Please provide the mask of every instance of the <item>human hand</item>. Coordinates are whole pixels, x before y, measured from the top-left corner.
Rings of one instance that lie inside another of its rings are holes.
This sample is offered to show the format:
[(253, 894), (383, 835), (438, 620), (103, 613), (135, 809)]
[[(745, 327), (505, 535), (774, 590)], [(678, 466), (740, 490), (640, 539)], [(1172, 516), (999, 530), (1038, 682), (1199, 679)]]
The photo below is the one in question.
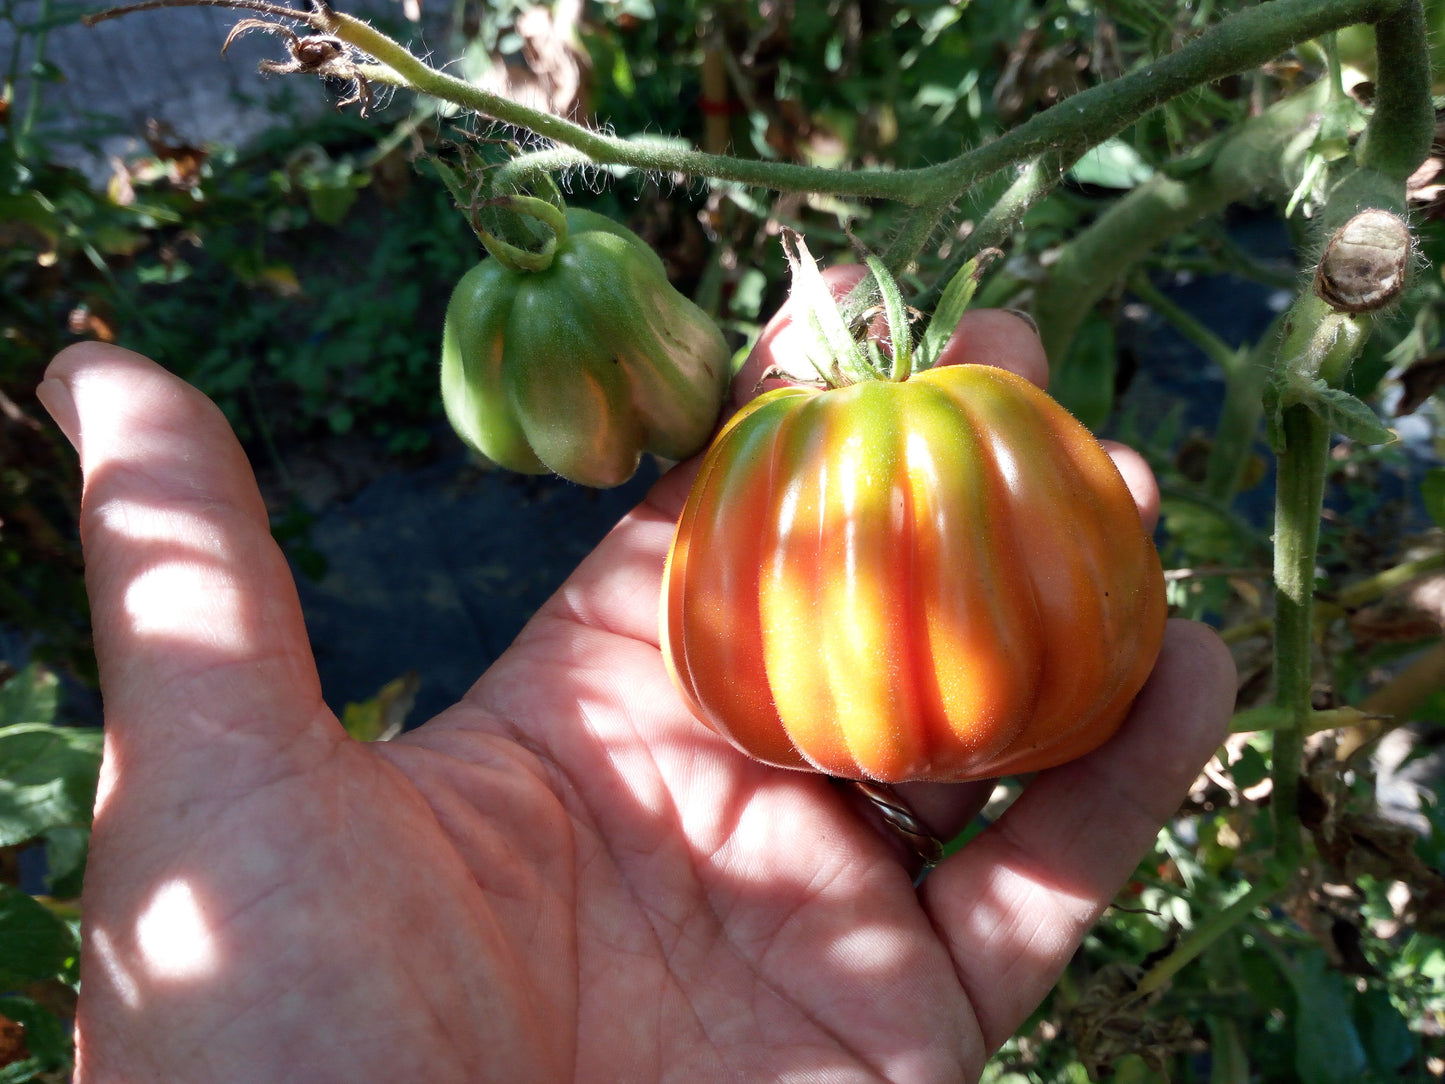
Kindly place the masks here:
[[(459, 705), (391, 743), (351, 741), (323, 704), (296, 595), (244, 456), (215, 406), (149, 361), (113, 347), (83, 343), (54, 361), (41, 397), (79, 449), (86, 482), (81, 524), (106, 712), (106, 755), (85, 884), (78, 1081), (673, 1081), (814, 1079), (924, 1082), (968, 1080), (1036, 1005), (1221, 739), (1233, 696), (1233, 667), (1217, 639), (1201, 626), (1172, 622), (1156, 669), (1120, 734), (1088, 758), (1037, 775), (1009, 812), (914, 889), (893, 843), (826, 779), (756, 764), (693, 720), (673, 693), (656, 646), (659, 576), (687, 477), (674, 471), (603, 541)], [(978, 807), (979, 787), (927, 784), (904, 793), (934, 830), (950, 832)], [(1007, 314), (972, 312), (963, 332), (1012, 356), (1042, 358), (1028, 326)]]

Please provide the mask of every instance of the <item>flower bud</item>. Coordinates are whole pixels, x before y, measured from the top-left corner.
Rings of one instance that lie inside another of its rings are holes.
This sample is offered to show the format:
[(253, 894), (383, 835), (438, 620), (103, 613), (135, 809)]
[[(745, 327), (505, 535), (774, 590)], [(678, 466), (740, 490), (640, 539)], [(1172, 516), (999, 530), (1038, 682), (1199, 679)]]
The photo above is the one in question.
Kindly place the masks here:
[(1388, 211), (1371, 208), (1358, 213), (1337, 230), (1326, 245), (1314, 277), (1314, 293), (1339, 312), (1366, 313), (1380, 310), (1397, 300), (1405, 287), (1413, 246), (1411, 231), (1400, 217)]

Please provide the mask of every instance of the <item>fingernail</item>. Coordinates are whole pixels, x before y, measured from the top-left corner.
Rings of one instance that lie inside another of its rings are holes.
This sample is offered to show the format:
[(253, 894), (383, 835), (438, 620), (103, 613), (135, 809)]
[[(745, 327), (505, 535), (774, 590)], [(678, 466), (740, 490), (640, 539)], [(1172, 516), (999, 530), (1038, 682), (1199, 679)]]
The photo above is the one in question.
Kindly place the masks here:
[(36, 396), (76, 451), (80, 449), (80, 429), (78, 413), (68, 385), (56, 378), (49, 378), (42, 381), (36, 389)]
[(1026, 323), (1035, 334), (1038, 334), (1038, 325), (1032, 316), (1026, 311), (1019, 309), (1010, 308), (1003, 310), (1015, 316)]

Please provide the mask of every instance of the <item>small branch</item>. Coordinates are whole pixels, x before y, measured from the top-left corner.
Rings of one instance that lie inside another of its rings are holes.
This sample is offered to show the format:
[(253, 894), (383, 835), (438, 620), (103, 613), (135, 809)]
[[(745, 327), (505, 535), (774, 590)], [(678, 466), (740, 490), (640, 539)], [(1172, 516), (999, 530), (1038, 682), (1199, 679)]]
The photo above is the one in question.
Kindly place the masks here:
[[(389, 68), (416, 92), (445, 100), (482, 115), (527, 130), (572, 148), (594, 164), (624, 166), (655, 172), (677, 172), (739, 182), (784, 191), (800, 191), (890, 199), (908, 204), (923, 202), (902, 172), (874, 169), (851, 171), (738, 158), (608, 136), (548, 113), (531, 109), (426, 65), (401, 45), (363, 21), (339, 12), (328, 16), (326, 29)], [(371, 76), (370, 65), (362, 71)]]
[(1210, 915), (1191, 930), (1171, 953), (1148, 969), (1133, 991), (1140, 997), (1146, 997), (1160, 989), (1212, 944), (1250, 916), (1258, 906), (1269, 901), (1284, 885), (1272, 877), (1266, 876), (1227, 907)]
[(989, 248), (1003, 248), (1029, 208), (1051, 191), (1063, 174), (1062, 170), (1045, 168), (1040, 159), (1026, 164), (1013, 182), (998, 198), (951, 255), (947, 269), (938, 276), (933, 286), (916, 300), (917, 307), (927, 312), (936, 305), (944, 288), (967, 262)]
[(142, 0), (138, 2), (82, 16), (80, 21), (88, 27), (114, 18), (140, 12), (171, 8), (205, 6), (255, 11), (275, 17), (291, 19), (306, 23), (319, 31), (326, 29), (324, 16), (314, 11), (298, 10), (260, 0)]
[[(1346, 616), (1351, 611), (1367, 604), (1427, 573), (1445, 568), (1445, 553), (1437, 553), (1407, 561), (1349, 585), (1338, 592), (1333, 599), (1317, 599), (1314, 608), (1314, 630), (1317, 635), (1331, 622)], [(1273, 627), (1273, 620), (1267, 616), (1225, 628), (1219, 633), (1224, 642), (1231, 644), (1256, 636), (1268, 635)]]
[(1223, 935), (1251, 916), (1255, 909), (1273, 897), (1283, 887), (1276, 879), (1266, 876), (1227, 907), (1209, 916), (1193, 928), (1168, 955), (1153, 965), (1136, 986), (1136, 995), (1142, 998), (1162, 988), (1175, 975)]
[(1435, 112), (1431, 95), (1430, 35), (1420, 0), (1405, 0), (1394, 13), (1376, 23), (1377, 76), (1372, 115), (1360, 148), (1359, 164), (1402, 184), (1429, 155), (1435, 131)]
[(1445, 550), (1408, 560), (1353, 583), (1337, 592), (1334, 597), (1335, 603), (1345, 610), (1353, 610), (1378, 599), (1388, 592), (1399, 588), (1428, 573), (1445, 568)]
[(1263, 391), (1268, 379), (1270, 357), (1281, 336), (1283, 317), (1278, 317), (1251, 349), (1240, 349), (1234, 366), (1226, 369), (1225, 395), (1206, 465), (1205, 489), (1214, 499), (1229, 503), (1242, 487), (1250, 462), (1263, 413)]
[(1234, 202), (1253, 195), (1277, 195), (1293, 189), (1302, 153), (1299, 136), (1316, 122), (1325, 97), (1323, 86), (1316, 84), (1274, 104), (1266, 112), (1241, 124), (1204, 152), (1198, 168), (1178, 178), (1161, 171), (1119, 200), (1065, 246), (1045, 281), (1036, 289), (1032, 313), (1038, 322), (1051, 365), (1059, 365), (1084, 316), (1142, 259), (1169, 238)]
[(1173, 53), (1117, 79), (1073, 95), (979, 149), (932, 168), (931, 172), (949, 178), (954, 191), (963, 191), (985, 177), (1012, 164), (1058, 151), (1068, 160), (1121, 131), (1158, 106), (1191, 89), (1267, 64), (1299, 43), (1351, 24), (1383, 22), (1419, 0), (1271, 0), (1232, 14)]
[(937, 228), (952, 202), (950, 198), (923, 205), (916, 205), (883, 254), (884, 263), (895, 276), (905, 274)]
[(1305, 404), (1287, 408), (1282, 424), (1286, 450), (1279, 455), (1276, 503), (1275, 616), (1274, 660), (1275, 704), (1293, 715), (1292, 725), (1275, 730), (1271, 761), (1275, 789), (1271, 807), (1275, 828), (1275, 851), (1287, 876), (1293, 876), (1302, 854), (1297, 799), (1304, 732), (1311, 705), (1311, 681), (1312, 613), (1315, 565), (1330, 433), (1325, 423)]
[(1236, 568), (1210, 567), (1186, 568), (1165, 569), (1164, 574), (1165, 582), (1180, 582), (1192, 579), (1223, 577), (1235, 578), (1268, 579), (1272, 572), (1263, 568), (1240, 567)]
[(1065, 163), (1118, 132), (1163, 103), (1194, 88), (1264, 64), (1296, 44), (1342, 26), (1388, 19), (1413, 0), (1273, 0), (1231, 15), (1172, 54), (1120, 78), (1072, 96), (993, 141), (938, 165), (906, 170), (867, 169), (844, 171), (669, 148), (605, 135), (553, 115), (527, 108), (428, 66), (401, 45), (361, 20), (323, 6), (305, 12), (256, 0), (143, 0), (139, 3), (86, 17), (88, 24), (128, 12), (189, 5), (232, 7), (303, 22), (320, 32), (334, 35), (389, 68), (389, 74), (361, 64), (357, 68), (366, 79), (404, 86), (568, 146), (593, 163), (714, 178), (778, 190), (887, 199), (925, 211), (910, 227), (901, 251), (923, 242), (950, 203), (983, 179), (1014, 164), (1053, 155)]
[[(1239, 712), (1232, 717), (1230, 727), (1231, 733), (1249, 733), (1278, 730), (1282, 728), (1294, 726), (1296, 722), (1293, 712), (1275, 705), (1268, 705)], [(1370, 711), (1349, 706), (1309, 712), (1304, 730), (1307, 735), (1329, 730), (1359, 727), (1381, 718)]]

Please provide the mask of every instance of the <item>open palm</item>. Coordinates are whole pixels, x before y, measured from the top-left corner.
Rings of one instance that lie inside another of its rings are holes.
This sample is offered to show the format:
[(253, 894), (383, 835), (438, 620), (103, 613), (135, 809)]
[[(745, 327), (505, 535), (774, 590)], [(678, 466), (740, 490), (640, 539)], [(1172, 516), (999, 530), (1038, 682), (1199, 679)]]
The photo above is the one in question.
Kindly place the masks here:
[[(1129, 874), (1221, 736), (1234, 690), (1228, 654), (1199, 625), (1172, 623), (1159, 664), (1123, 731), (1091, 757), (1039, 775), (1005, 816), (914, 890), (896, 849), (831, 781), (756, 764), (694, 722), (672, 692), (655, 642), (660, 569), (687, 480), (674, 472), (609, 535), (460, 704), (398, 741), (368, 745), (349, 740), (323, 703), (294, 589), (243, 454), (218, 411), (201, 395), (143, 358), (88, 343), (55, 361), (41, 395), (80, 450), (86, 482), (82, 526), (106, 711), (106, 755), (85, 890), (80, 1081), (459, 1081), (968, 1080), (1045, 994), (1086, 930)], [(978, 805), (979, 787), (929, 785), (909, 795), (937, 828), (954, 828)], [(1023, 322), (971, 313), (975, 329), (1035, 343)]]

